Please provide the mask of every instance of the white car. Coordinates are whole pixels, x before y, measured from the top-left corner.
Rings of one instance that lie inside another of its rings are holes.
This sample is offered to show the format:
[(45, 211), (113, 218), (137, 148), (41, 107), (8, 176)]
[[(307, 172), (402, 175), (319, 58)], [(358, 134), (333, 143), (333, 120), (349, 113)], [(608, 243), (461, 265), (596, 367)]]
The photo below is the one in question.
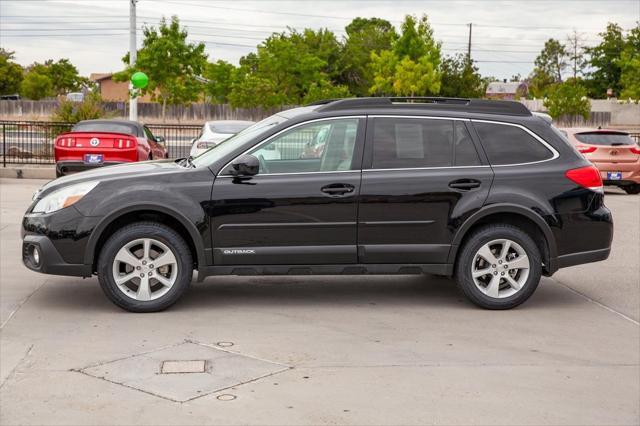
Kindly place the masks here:
[(217, 121), (210, 121), (205, 123), (199, 136), (192, 140), (192, 146), (189, 154), (194, 158), (223, 141), (238, 133), (255, 123), (250, 121), (228, 120), (219, 120)]

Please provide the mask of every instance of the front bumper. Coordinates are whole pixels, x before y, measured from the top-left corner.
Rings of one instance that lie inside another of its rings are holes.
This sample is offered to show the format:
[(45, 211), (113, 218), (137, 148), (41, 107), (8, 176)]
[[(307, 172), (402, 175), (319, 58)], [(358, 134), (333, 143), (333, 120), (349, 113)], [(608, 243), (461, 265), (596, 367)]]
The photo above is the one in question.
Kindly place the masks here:
[(25, 266), (34, 271), (49, 274), (58, 275), (87, 277), (92, 275), (91, 265), (77, 264), (70, 264), (66, 262), (48, 237), (43, 235), (25, 235), (22, 244), (22, 259)]
[(56, 163), (56, 170), (58, 175), (64, 175), (93, 169), (111, 165), (123, 164), (123, 162), (117, 161), (106, 161), (102, 163), (98, 164), (88, 164), (81, 161), (60, 161)]

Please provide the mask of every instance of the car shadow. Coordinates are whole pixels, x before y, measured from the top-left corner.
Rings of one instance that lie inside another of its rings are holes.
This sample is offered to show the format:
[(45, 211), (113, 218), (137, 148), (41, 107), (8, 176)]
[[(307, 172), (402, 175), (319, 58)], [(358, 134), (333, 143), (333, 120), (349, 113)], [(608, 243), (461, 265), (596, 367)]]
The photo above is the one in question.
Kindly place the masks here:
[[(480, 309), (467, 300), (452, 279), (428, 275), (414, 275), (366, 276), (279, 276), (257, 277), (210, 277), (200, 284), (194, 280), (190, 289), (179, 301), (166, 312), (183, 313), (195, 313), (217, 308), (260, 309), (280, 309), (296, 307), (353, 307), (380, 306), (402, 308), (475, 310)], [(81, 312), (124, 312), (109, 302), (99, 286), (96, 278), (86, 280), (58, 281), (45, 286), (30, 304), (37, 304), (36, 308)], [(544, 280), (531, 298), (517, 309), (546, 309), (556, 306), (564, 307), (587, 302), (551, 280)]]

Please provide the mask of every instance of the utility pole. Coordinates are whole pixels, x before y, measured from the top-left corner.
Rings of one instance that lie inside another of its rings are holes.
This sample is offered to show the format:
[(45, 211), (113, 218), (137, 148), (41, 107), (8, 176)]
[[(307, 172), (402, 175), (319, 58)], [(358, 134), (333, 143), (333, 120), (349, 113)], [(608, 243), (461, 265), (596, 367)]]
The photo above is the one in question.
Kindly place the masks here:
[[(136, 28), (136, 4), (138, 0), (130, 0), (129, 32), (130, 39), (129, 40), (130, 44), (129, 51), (129, 65), (132, 70), (135, 65), (137, 57)], [(133, 121), (137, 121), (137, 99), (134, 95), (134, 88), (131, 82), (129, 82), (130, 97), (129, 112), (129, 119)]]
[(467, 60), (470, 66), (471, 64), (471, 50), (472, 30), (472, 23), (470, 23), (468, 24), (469, 28), (468, 45), (467, 56)]

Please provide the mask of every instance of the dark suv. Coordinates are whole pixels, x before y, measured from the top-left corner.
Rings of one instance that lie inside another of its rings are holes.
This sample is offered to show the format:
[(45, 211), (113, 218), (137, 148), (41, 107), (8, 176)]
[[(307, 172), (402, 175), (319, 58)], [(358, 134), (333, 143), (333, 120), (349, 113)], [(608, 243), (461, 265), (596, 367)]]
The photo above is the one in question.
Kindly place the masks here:
[(542, 274), (550, 276), (559, 268), (608, 258), (613, 230), (611, 213), (604, 205), (601, 175), (552, 125), (517, 102), (432, 98), (357, 98), (329, 101), (281, 112), (252, 126), (197, 157), (173, 161), (157, 161), (114, 166), (58, 179), (45, 185), (37, 193), (23, 220), (23, 261), (28, 268), (44, 273), (86, 277), (96, 274), (106, 295), (118, 306), (136, 312), (159, 311), (173, 304), (188, 288), (195, 268), (199, 281), (211, 275), (316, 274), (406, 274), (425, 273), (453, 276), (470, 301), (489, 309), (507, 309), (522, 303), (534, 292)]

